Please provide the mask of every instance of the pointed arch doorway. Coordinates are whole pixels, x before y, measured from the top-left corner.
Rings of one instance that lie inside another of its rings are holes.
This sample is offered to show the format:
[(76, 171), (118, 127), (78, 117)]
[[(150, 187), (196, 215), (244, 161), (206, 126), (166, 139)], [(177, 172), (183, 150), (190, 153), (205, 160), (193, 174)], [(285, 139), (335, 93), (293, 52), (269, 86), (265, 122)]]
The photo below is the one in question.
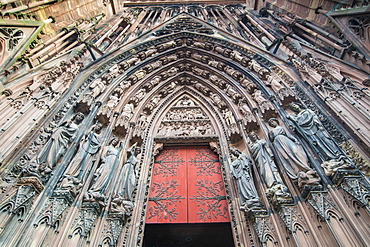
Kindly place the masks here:
[(146, 218), (146, 224), (144, 236), (144, 246), (234, 246), (233, 241), (227, 204), (221, 167), (218, 155), (214, 153), (208, 145), (178, 145), (166, 147), (156, 156), (152, 171), (152, 178), (149, 195), (149, 199)]

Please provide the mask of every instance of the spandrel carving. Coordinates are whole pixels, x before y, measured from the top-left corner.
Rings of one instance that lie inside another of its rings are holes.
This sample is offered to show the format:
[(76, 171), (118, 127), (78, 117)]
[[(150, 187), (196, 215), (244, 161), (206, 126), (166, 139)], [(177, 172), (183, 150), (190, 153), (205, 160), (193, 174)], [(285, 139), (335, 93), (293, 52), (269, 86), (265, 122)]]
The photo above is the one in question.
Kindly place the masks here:
[(234, 177), (236, 181), (238, 187), (241, 203), (241, 209), (246, 211), (255, 210), (261, 210), (263, 207), (258, 194), (253, 180), (252, 163), (249, 157), (245, 154), (239, 150), (235, 148), (231, 148), (231, 152), (234, 158), (231, 164), (231, 170)]

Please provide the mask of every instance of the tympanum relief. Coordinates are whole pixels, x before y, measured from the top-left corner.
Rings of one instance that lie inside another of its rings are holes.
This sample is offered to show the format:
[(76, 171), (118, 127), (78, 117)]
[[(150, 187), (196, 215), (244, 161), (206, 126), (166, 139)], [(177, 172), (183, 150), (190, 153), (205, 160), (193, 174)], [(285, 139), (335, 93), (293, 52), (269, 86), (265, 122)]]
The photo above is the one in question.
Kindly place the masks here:
[(178, 100), (175, 105), (171, 107), (162, 120), (161, 124), (157, 133), (157, 137), (190, 137), (213, 136), (215, 133), (209, 118), (202, 108), (198, 104), (196, 101), (187, 96), (185, 96)]

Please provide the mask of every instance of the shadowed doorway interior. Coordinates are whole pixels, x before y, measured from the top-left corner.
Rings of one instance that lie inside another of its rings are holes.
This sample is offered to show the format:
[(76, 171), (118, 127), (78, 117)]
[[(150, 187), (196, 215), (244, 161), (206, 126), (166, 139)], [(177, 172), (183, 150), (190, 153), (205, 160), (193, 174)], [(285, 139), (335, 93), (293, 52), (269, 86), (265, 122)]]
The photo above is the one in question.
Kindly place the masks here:
[(190, 223), (186, 224), (146, 224), (143, 247), (202, 247), (206, 246), (219, 247), (234, 247), (233, 238), (231, 232), (230, 223)]

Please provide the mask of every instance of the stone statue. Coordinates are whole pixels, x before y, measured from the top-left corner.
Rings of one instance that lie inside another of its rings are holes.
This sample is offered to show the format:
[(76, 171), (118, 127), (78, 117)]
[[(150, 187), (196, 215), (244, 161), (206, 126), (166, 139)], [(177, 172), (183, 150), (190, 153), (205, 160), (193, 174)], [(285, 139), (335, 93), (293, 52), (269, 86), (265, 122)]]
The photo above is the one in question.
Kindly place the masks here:
[(106, 86), (102, 79), (100, 78), (96, 79), (90, 86), (91, 91), (91, 95), (95, 98), (101, 94), (101, 93), (105, 91), (106, 87)]
[(123, 198), (117, 197), (112, 200), (110, 209), (110, 213), (118, 214), (122, 214), (124, 216), (131, 216), (131, 215), (134, 205), (132, 202), (124, 200)]
[(300, 188), (306, 185), (315, 186), (320, 184), (321, 179), (316, 172), (317, 171), (311, 170), (310, 170), (306, 172), (302, 172), (302, 171), (297, 174), (298, 180), (298, 185)]
[(119, 93), (115, 92), (111, 95), (110, 95), (108, 100), (106, 104), (105, 103), (105, 107), (108, 107), (110, 109), (114, 109), (117, 105), (119, 101), (120, 97)]
[(249, 135), (249, 136), (252, 143), (249, 148), (250, 148), (251, 154), (256, 163), (263, 178), (269, 189), (274, 185), (279, 183), (283, 183), (275, 163), (273, 159), (273, 154), (269, 147), (267, 143), (264, 139), (259, 139), (256, 133), (252, 132)]
[(269, 132), (269, 137), (275, 148), (285, 170), (288, 176), (293, 179), (297, 179), (297, 174), (302, 171), (306, 172), (311, 169), (308, 165), (308, 158), (304, 150), (296, 138), (291, 135), (286, 128), (279, 126), (279, 121), (275, 118), (271, 118), (268, 122), (271, 127), (274, 127)]
[(308, 109), (303, 109), (296, 103), (291, 103), (290, 106), (291, 110), (296, 113), (296, 116), (288, 115), (287, 117), (293, 121), (297, 127), (298, 130), (302, 135), (314, 148), (319, 154), (324, 161), (328, 161), (334, 159), (338, 159), (342, 154), (342, 152), (336, 143), (332, 138), (328, 132), (324, 127), (316, 114), (312, 110)]
[(234, 177), (235, 177), (239, 192), (241, 203), (241, 209), (248, 211), (250, 210), (261, 209), (262, 205), (255, 187), (251, 167), (251, 161), (249, 157), (245, 154), (235, 148), (231, 148), (231, 152), (235, 158), (231, 164), (231, 170)]
[(134, 105), (130, 103), (131, 104), (126, 104), (123, 109), (122, 112), (122, 116), (124, 120), (129, 121), (133, 115)]
[(137, 143), (134, 143), (127, 151), (128, 158), (123, 166), (119, 181), (115, 191), (117, 192), (115, 194), (127, 201), (131, 201), (132, 203), (133, 199), (132, 195), (136, 182), (136, 166), (138, 162), (138, 159), (136, 158), (137, 148)]
[(87, 165), (88, 157), (96, 153), (97, 153), (101, 146), (101, 144), (99, 136), (102, 129), (102, 124), (98, 123), (92, 127), (90, 132), (86, 135), (85, 136), (81, 142), (80, 147), (78, 152), (70, 163), (66, 173), (67, 176), (72, 176), (76, 178), (81, 179), (86, 166)]
[(226, 109), (222, 111), (222, 114), (228, 126), (235, 125), (236, 125), (236, 121), (232, 113), (229, 109)]
[(119, 160), (119, 150), (117, 147), (119, 143), (119, 138), (115, 137), (111, 139), (111, 140), (108, 146), (104, 147), (101, 157), (102, 162), (99, 168), (97, 169), (95, 174), (96, 176), (91, 187), (88, 191), (85, 196), (85, 201), (97, 201), (104, 204), (105, 200), (105, 192), (112, 178), (112, 176), (115, 171), (115, 165)]
[(46, 163), (50, 169), (54, 168), (61, 157), (64, 154), (68, 147), (75, 137), (78, 130), (78, 126), (83, 120), (85, 116), (81, 113), (77, 113), (72, 119), (71, 121), (66, 121), (61, 124), (52, 134), (50, 138), (47, 142), (43, 148), (38, 154), (36, 158), (36, 163), (39, 164)]
[(281, 178), (275, 163), (273, 159), (273, 155), (266, 141), (258, 137), (256, 133), (252, 132), (249, 135), (249, 136), (252, 143), (249, 147), (253, 158), (267, 186), (266, 195), (273, 203), (277, 204), (288, 203), (292, 203), (293, 199), (286, 186), (283, 182)]

